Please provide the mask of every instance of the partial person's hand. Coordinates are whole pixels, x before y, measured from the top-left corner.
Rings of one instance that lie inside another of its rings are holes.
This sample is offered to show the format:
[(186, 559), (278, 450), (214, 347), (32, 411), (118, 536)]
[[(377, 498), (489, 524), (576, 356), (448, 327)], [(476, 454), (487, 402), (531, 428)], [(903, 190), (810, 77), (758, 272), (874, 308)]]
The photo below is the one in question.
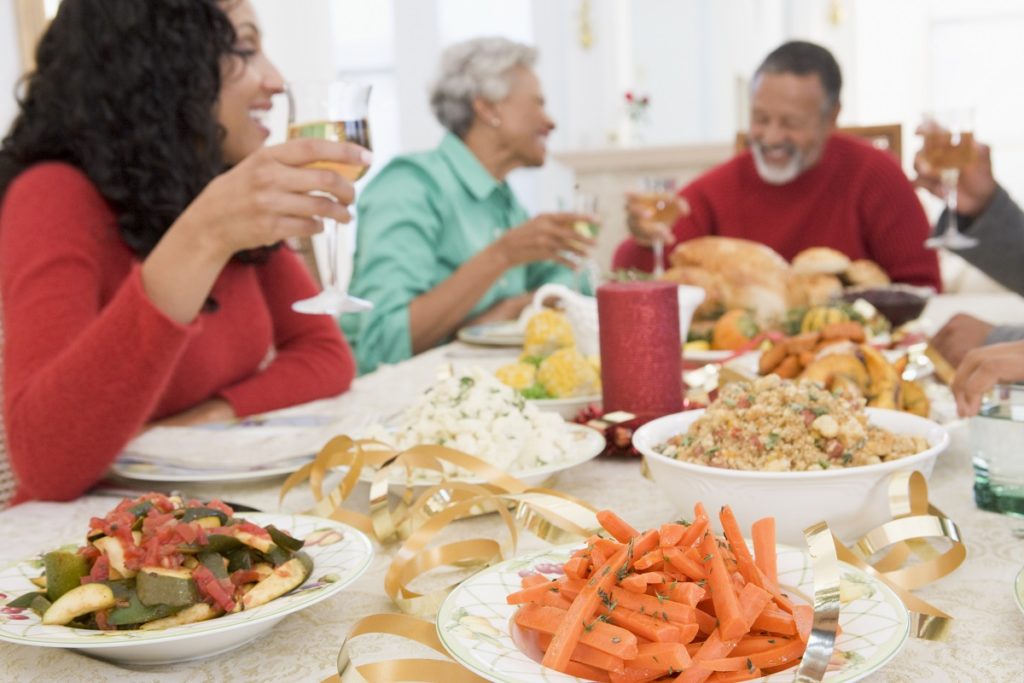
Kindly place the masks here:
[(993, 325), (967, 314), (957, 314), (950, 319), (935, 335), (931, 340), (931, 344), (953, 367), (958, 367), (969, 351), (982, 346), (994, 327)]
[(959, 366), (951, 386), (957, 405), (958, 414), (963, 417), (974, 416), (979, 410), (982, 397), (989, 390), (998, 383), (1007, 382), (1024, 381), (1024, 340), (995, 344), (968, 352)]
[[(973, 144), (974, 155), (972, 161), (961, 169), (959, 174), (957, 204), (959, 213), (968, 216), (975, 216), (982, 212), (995, 194), (997, 187), (992, 171), (990, 147), (975, 140)], [(941, 181), (940, 170), (930, 165), (926, 160), (922, 149), (917, 152), (914, 159), (914, 168), (917, 176), (914, 180), (914, 184), (927, 190), (937, 197), (944, 198), (944, 191)], [(924, 135), (937, 124), (932, 123), (919, 126), (915, 132), (919, 135)]]
[[(322, 230), (321, 217), (346, 223), (352, 218), (347, 208), (355, 199), (354, 184), (339, 174), (326, 168), (307, 168), (315, 162), (335, 162), (340, 164), (365, 166), (371, 162), (370, 152), (357, 145), (304, 137), (262, 149), (210, 182), (182, 215), (179, 221), (196, 225), (200, 239), (216, 253), (230, 255), (242, 250), (270, 245), (287, 238), (312, 235)], [(312, 195), (312, 191), (330, 196)]]
[(491, 247), (502, 257), (509, 267), (517, 266), (539, 261), (555, 261), (572, 268), (577, 265), (567, 255), (585, 256), (587, 250), (595, 245), (595, 240), (580, 233), (574, 227), (576, 223), (597, 223), (597, 217), (583, 214), (561, 212), (540, 214), (528, 221), (505, 232)]
[(680, 195), (666, 196), (662, 198), (670, 204), (659, 213), (655, 210), (653, 193), (635, 192), (626, 192), (627, 225), (635, 241), (642, 246), (649, 247), (658, 238), (666, 245), (670, 246), (676, 242), (671, 228), (680, 217), (690, 216), (691, 207), (685, 198)]

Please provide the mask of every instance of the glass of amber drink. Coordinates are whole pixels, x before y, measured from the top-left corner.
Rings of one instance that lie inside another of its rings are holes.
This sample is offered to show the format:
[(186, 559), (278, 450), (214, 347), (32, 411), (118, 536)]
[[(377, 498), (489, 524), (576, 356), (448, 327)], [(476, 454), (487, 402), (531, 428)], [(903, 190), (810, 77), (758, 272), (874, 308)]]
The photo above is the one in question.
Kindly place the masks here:
[[(288, 139), (307, 137), (353, 142), (369, 150), (371, 146), (370, 132), (367, 120), (370, 85), (339, 80), (290, 83), (287, 90), (289, 104)], [(292, 308), (299, 313), (337, 315), (344, 313), (365, 311), (373, 308), (372, 303), (349, 295), (347, 291), (354, 264), (354, 233), (351, 225), (340, 225), (334, 220), (321, 217), (324, 227), (323, 237), (326, 271), (322, 291), (314, 297), (294, 302)], [(326, 168), (353, 182), (361, 178), (367, 171), (367, 166), (363, 165), (323, 161), (312, 163), (309, 167)]]
[(939, 172), (946, 206), (945, 228), (925, 242), (927, 247), (934, 248), (944, 248), (952, 250), (967, 249), (977, 245), (977, 240), (962, 233), (958, 230), (957, 205), (957, 189), (960, 171), (974, 159), (974, 121), (973, 110), (965, 108), (943, 110), (926, 114), (921, 129), (923, 140), (922, 151), (925, 161)]

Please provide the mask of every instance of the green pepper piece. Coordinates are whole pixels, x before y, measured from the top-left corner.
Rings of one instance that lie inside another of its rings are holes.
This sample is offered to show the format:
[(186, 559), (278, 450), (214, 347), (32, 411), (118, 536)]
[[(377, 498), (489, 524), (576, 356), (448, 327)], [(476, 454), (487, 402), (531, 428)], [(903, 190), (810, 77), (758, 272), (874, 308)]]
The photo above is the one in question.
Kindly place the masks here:
[(117, 626), (139, 624), (169, 616), (179, 611), (182, 607), (163, 604), (146, 605), (141, 602), (135, 589), (130, 589), (123, 602), (119, 597), (119, 606), (112, 608), (106, 620), (109, 624)]
[(215, 578), (220, 579), (224, 579), (228, 578), (228, 573), (225, 566), (224, 557), (217, 553), (213, 552), (203, 552), (198, 555), (197, 559), (200, 563), (211, 571)]
[(181, 522), (189, 522), (208, 517), (218, 517), (222, 526), (227, 524), (228, 520), (228, 515), (217, 509), (201, 507), (186, 508), (181, 518)]
[(89, 568), (86, 559), (77, 553), (65, 551), (54, 551), (45, 554), (44, 559), (45, 574), (47, 581), (47, 598), (53, 603), (65, 593), (81, 584), (81, 578), (89, 574)]
[(287, 551), (293, 553), (299, 551), (304, 545), (304, 541), (296, 538), (285, 532), (278, 529), (273, 525), (269, 525), (264, 528), (269, 534), (273, 543)]
[(228, 568), (228, 572), (232, 573), (239, 570), (246, 570), (251, 569), (254, 564), (253, 550), (247, 547), (242, 547), (230, 552), (226, 555), (229, 561)]
[(205, 548), (208, 551), (221, 554), (226, 554), (245, 545), (235, 537), (222, 534), (211, 534), (207, 536), (208, 542)]
[(39, 591), (32, 591), (24, 594), (8, 602), (6, 606), (16, 608), (30, 608), (33, 601), (36, 597), (45, 596), (45, 592)]
[(40, 593), (35, 596), (29, 607), (33, 611), (41, 618), (52, 604), (45, 596), (45, 594)]

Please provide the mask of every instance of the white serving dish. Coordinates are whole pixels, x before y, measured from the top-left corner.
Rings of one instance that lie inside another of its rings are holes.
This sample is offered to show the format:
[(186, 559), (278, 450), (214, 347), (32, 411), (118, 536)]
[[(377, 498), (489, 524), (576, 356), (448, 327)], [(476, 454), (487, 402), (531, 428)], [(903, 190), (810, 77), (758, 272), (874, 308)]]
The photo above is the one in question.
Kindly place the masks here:
[(929, 477), (938, 455), (950, 444), (946, 428), (930, 420), (904, 412), (873, 408), (866, 408), (871, 423), (898, 434), (925, 436), (931, 447), (921, 453), (881, 464), (818, 471), (766, 472), (724, 469), (681, 461), (658, 453), (655, 448), (673, 436), (687, 432), (691, 425), (705, 410), (695, 410), (669, 415), (652, 421), (639, 428), (633, 436), (633, 444), (644, 456), (653, 480), (682, 514), (691, 519), (694, 504), (700, 500), (710, 512), (728, 504), (733, 508), (742, 528), (748, 528), (757, 518), (775, 516), (779, 542), (803, 546), (803, 529), (823, 519), (843, 541), (850, 542), (890, 519), (888, 489), (890, 475), (896, 472), (917, 470)]

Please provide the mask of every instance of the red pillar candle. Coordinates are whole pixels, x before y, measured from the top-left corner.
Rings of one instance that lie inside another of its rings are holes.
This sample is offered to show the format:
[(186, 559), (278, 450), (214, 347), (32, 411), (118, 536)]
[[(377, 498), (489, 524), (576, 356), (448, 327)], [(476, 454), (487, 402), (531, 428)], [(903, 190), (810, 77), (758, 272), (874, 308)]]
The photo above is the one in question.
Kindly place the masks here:
[(620, 410), (632, 413), (644, 421), (683, 410), (682, 361), (677, 286), (672, 283), (649, 281), (607, 283), (597, 289), (601, 367), (603, 390), (603, 408), (606, 413)]

